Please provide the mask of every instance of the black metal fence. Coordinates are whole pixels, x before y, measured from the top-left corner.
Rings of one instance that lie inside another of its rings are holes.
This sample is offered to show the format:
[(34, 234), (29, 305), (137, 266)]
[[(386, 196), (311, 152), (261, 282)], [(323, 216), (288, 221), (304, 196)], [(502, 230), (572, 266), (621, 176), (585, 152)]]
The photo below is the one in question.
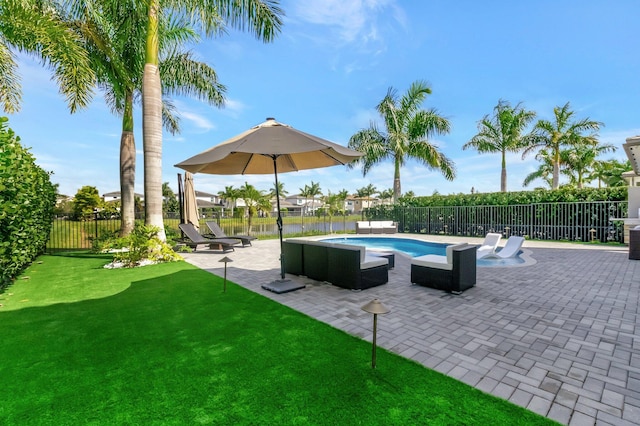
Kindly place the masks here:
[[(293, 236), (336, 233), (354, 233), (357, 220), (377, 219), (392, 220), (398, 223), (398, 232), (426, 234), (481, 237), (490, 232), (500, 232), (506, 237), (513, 235), (522, 235), (531, 239), (581, 241), (624, 242), (623, 221), (613, 219), (627, 217), (627, 201), (606, 202), (550, 203), (507, 206), (400, 207), (394, 207), (383, 213), (373, 210), (362, 215), (340, 216), (302, 216), (290, 213), (283, 213), (283, 236)], [(85, 221), (72, 221), (65, 218), (55, 218), (47, 248), (48, 252), (91, 249), (93, 239), (117, 234), (120, 226), (120, 219), (97, 219)], [(248, 217), (222, 217), (211, 216), (201, 219), (201, 232), (206, 233), (206, 220), (216, 220), (227, 234), (249, 234), (264, 238), (277, 237), (278, 230), (274, 217), (253, 217), (250, 230)], [(165, 227), (168, 237), (179, 236), (178, 224), (180, 219), (170, 214), (165, 219)]]
[(622, 243), (624, 231), (622, 221), (618, 219), (627, 217), (627, 201), (600, 201), (598, 202), (548, 203), (502, 206), (470, 206), (394, 208), (390, 214), (386, 212), (385, 219), (392, 219), (399, 222), (399, 232), (469, 236), (483, 236), (489, 232), (500, 232), (506, 237), (513, 235), (526, 236), (531, 239), (550, 240), (618, 242)]
[[(47, 247), (49, 253), (63, 251), (86, 250), (91, 249), (94, 240), (116, 235), (120, 228), (120, 218), (104, 218), (96, 217), (90, 220), (78, 221), (70, 220), (66, 217), (62, 216), (54, 218), (51, 232)], [(297, 236), (336, 233), (354, 233), (356, 220), (360, 220), (360, 216), (335, 216), (331, 217), (327, 215), (313, 216), (302, 216), (298, 214), (283, 212), (283, 236)], [(250, 224), (247, 217), (220, 217), (210, 214), (200, 219), (200, 232), (205, 235), (208, 231), (205, 221), (217, 221), (227, 235), (239, 234), (249, 234), (263, 238), (275, 238), (278, 234), (275, 217), (253, 217)], [(181, 236), (178, 226), (180, 222), (178, 214), (167, 213), (164, 219), (165, 229), (168, 238)]]

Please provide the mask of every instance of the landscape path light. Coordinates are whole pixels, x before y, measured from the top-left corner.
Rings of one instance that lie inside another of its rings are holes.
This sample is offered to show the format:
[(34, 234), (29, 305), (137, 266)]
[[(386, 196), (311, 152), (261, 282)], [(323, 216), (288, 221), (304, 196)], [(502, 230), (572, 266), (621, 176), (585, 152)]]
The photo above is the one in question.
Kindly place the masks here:
[(224, 283), (223, 292), (227, 293), (226, 292), (227, 272), (227, 263), (232, 262), (233, 262), (233, 260), (226, 256), (219, 260), (219, 262), (224, 262)]
[(380, 300), (376, 298), (369, 302), (360, 308), (364, 311), (373, 314), (373, 331), (372, 354), (372, 368), (376, 369), (376, 345), (377, 323), (377, 314), (385, 314), (391, 311), (379, 301)]

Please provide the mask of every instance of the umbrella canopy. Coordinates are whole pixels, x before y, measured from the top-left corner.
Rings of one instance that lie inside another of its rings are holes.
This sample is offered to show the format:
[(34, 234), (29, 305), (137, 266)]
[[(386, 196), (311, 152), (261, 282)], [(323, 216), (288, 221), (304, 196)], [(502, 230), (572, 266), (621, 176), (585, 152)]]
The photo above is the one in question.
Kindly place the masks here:
[(199, 218), (197, 202), (194, 185), (193, 178), (193, 174), (186, 171), (184, 181), (184, 214), (185, 223), (189, 223), (193, 224), (196, 229), (199, 229)]
[(288, 125), (277, 122), (272, 118), (203, 152), (177, 164), (175, 166), (194, 173), (220, 174), (224, 175), (237, 174), (269, 174), (274, 173), (274, 157), (276, 162), (277, 172), (287, 172), (347, 164), (363, 155), (359, 152), (295, 129)]
[[(287, 172), (340, 165), (344, 165), (361, 157), (361, 153), (310, 134), (295, 129), (272, 118), (268, 118), (265, 122), (256, 126), (209, 149), (177, 164), (175, 166), (193, 173), (202, 173), (228, 175), (235, 174), (275, 174), (276, 192), (278, 188), (278, 172)], [(281, 279), (285, 278), (284, 258), (282, 254), (282, 221), (280, 209), (280, 199), (278, 191), (276, 196), (278, 215), (277, 221), (281, 248)]]

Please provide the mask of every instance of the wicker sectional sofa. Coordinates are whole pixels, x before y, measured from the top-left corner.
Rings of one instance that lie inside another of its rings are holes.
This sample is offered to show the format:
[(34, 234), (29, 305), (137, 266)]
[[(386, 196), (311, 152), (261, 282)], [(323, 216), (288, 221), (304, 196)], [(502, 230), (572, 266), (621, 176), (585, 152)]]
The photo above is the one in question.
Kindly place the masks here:
[(296, 239), (283, 240), (283, 250), (285, 269), (286, 273), (305, 276), (318, 281), (325, 281), (343, 288), (355, 290), (360, 290), (388, 283), (388, 259), (381, 257), (367, 255), (364, 246), (330, 243), (319, 241)]
[(476, 285), (476, 254), (477, 246), (464, 243), (460, 244), (447, 246), (445, 256), (437, 255), (425, 255), (411, 259), (411, 283), (417, 284), (458, 294)]

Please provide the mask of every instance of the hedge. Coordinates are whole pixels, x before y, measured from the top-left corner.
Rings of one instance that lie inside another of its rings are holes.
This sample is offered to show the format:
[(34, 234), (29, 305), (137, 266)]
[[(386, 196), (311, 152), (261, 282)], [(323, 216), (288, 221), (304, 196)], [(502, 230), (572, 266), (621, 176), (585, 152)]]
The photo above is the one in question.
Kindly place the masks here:
[(56, 200), (56, 187), (50, 182), (50, 174), (35, 164), (35, 157), (20, 144), (20, 139), (8, 126), (8, 117), (0, 117), (0, 290), (9, 285), (21, 271), (45, 250), (52, 224), (53, 211)]
[(468, 206), (491, 205), (519, 205), (560, 202), (613, 201), (627, 201), (627, 186), (619, 187), (597, 188), (584, 188), (580, 189), (565, 187), (554, 190), (539, 189), (530, 191), (508, 192), (482, 193), (471, 194), (435, 195), (402, 200), (402, 205), (417, 207), (446, 206)]

